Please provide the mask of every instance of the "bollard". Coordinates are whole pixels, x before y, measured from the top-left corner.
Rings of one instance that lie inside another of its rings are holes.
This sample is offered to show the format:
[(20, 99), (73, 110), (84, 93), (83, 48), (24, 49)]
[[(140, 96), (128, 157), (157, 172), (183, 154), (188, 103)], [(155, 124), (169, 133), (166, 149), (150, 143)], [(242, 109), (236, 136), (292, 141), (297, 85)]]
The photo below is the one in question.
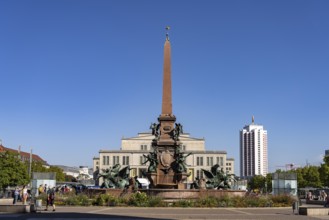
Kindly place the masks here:
[(295, 209), (296, 210), (298, 214), (299, 210), (299, 203), (300, 202), (296, 201), (292, 204), (293, 213), (295, 213)]

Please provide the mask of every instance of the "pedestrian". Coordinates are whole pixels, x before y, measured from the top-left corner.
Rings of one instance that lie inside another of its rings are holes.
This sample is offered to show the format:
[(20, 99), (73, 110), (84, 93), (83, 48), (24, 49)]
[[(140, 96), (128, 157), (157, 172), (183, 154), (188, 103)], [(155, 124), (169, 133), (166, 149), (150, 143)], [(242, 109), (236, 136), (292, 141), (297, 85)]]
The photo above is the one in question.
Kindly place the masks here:
[(48, 206), (52, 206), (53, 207), (53, 211), (55, 211), (55, 202), (54, 204), (55, 196), (55, 187), (51, 188), (50, 186), (49, 189), (47, 192), (47, 196), (46, 207), (45, 211), (48, 211)]
[(27, 189), (25, 185), (24, 184), (22, 191), (22, 200), (23, 198), (22, 202), (23, 200), (23, 205), (26, 205), (26, 203), (28, 195)]
[(329, 196), (327, 196), (324, 204), (324, 207), (329, 207)]
[(41, 183), (38, 189), (39, 196), (40, 195), (43, 193), (44, 193), (44, 188), (42, 184)]
[(19, 189), (20, 188), (16, 187), (14, 192), (13, 195), (13, 204), (15, 205), (17, 202), (20, 192), (19, 193)]

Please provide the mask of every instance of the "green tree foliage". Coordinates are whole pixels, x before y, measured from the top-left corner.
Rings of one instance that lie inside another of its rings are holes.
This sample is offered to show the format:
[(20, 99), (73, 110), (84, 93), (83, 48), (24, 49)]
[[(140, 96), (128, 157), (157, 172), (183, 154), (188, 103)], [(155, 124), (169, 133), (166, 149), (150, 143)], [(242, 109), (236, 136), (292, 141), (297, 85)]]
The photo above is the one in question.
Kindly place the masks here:
[(270, 173), (269, 172), (266, 176), (266, 185), (267, 183), (266, 188), (267, 192), (272, 192), (272, 174)]
[(326, 165), (329, 166), (329, 156), (324, 156), (324, 159), (323, 160)]
[(303, 169), (305, 168), (299, 168), (295, 170), (297, 174), (297, 180), (298, 188), (303, 188), (307, 187), (307, 183), (305, 179), (304, 180)]
[(77, 180), (74, 176), (70, 175), (65, 175), (65, 182), (77, 182)]
[(48, 172), (47, 169), (47, 167), (43, 165), (45, 164), (39, 161), (33, 161), (32, 164), (32, 172)]
[(292, 171), (288, 171), (276, 170), (276, 173), (285, 172), (296, 172), (297, 174), (297, 178), (298, 188), (313, 187), (318, 188), (325, 187), (329, 187), (329, 156), (324, 156), (323, 160), (324, 164), (321, 164), (320, 167), (316, 166), (306, 166), (301, 168), (297, 168), (297, 169)]
[(24, 163), (23, 164), (18, 156), (18, 155), (11, 152), (5, 151), (7, 152), (0, 153), (0, 188), (4, 189), (9, 186), (12, 186), (25, 185), (29, 183), (29, 178), (27, 168)]
[(320, 178), (319, 168), (316, 166), (308, 166), (303, 168), (303, 178), (304, 178), (306, 182), (306, 186), (315, 187), (322, 187), (321, 181)]
[(285, 171), (281, 171), (280, 169), (280, 172), (286, 172), (291, 173), (289, 172), (297, 173), (297, 180), (298, 188), (313, 187), (318, 188), (322, 187), (322, 182), (320, 176), (319, 167), (315, 166), (306, 166), (308, 167), (299, 168), (295, 170)]
[(320, 179), (323, 186), (328, 187), (329, 187), (329, 165), (325, 164), (321, 164), (321, 165), (319, 169)]
[(56, 181), (65, 181), (65, 174), (64, 174), (62, 169), (56, 166), (51, 166), (48, 170), (47, 172), (55, 172), (56, 174)]
[[(44, 165), (45, 164), (39, 161), (33, 161), (31, 164), (32, 173), (33, 172), (55, 172), (56, 174), (56, 181), (65, 181), (65, 174), (64, 174), (62, 169), (58, 167), (54, 166), (52, 166), (48, 167)], [(26, 165), (27, 166), (29, 166), (29, 162), (27, 160)]]
[(266, 179), (264, 176), (260, 175), (256, 175), (252, 177), (248, 183), (248, 187), (252, 190), (256, 191), (261, 192), (265, 189), (265, 185)]

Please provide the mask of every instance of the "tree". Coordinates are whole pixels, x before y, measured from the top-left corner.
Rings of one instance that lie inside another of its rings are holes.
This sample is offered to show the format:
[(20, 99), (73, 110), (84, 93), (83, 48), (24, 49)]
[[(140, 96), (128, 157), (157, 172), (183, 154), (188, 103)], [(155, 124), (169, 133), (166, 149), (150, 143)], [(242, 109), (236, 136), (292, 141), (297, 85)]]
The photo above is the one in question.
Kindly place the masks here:
[(27, 170), (27, 168), (24, 163), (23, 164), (17, 154), (7, 151), (5, 152), (0, 153), (0, 188), (4, 189), (10, 186), (27, 185), (29, 182), (29, 176)]
[(65, 182), (77, 182), (77, 180), (74, 176), (70, 175), (65, 175)]
[(260, 175), (256, 175), (252, 177), (248, 183), (248, 187), (252, 190), (260, 192), (262, 192), (264, 188), (265, 190), (265, 182), (266, 180), (264, 176)]
[(56, 181), (65, 181), (65, 174), (64, 174), (62, 169), (56, 166), (51, 166), (48, 170), (47, 172), (55, 172), (56, 174)]
[(329, 166), (329, 156), (327, 155), (328, 156), (324, 156), (323, 160), (326, 165)]
[(307, 166), (309, 167), (304, 167), (302, 171), (303, 179), (305, 180), (306, 184), (306, 186), (318, 188), (318, 187), (322, 187), (321, 181), (320, 178), (319, 168), (316, 166)]
[[(32, 172), (55, 172), (56, 174), (56, 180), (59, 181), (65, 181), (65, 174), (64, 174), (62, 169), (56, 166), (46, 167), (43, 162), (37, 161), (33, 161), (31, 165)], [(29, 162), (26, 162), (26, 166), (29, 166)]]
[(322, 185), (328, 187), (329, 185), (329, 165), (325, 164), (321, 164), (321, 165), (319, 169), (320, 178)]
[(269, 172), (266, 176), (266, 194), (268, 192), (272, 192), (272, 174), (270, 173)]
[(305, 168), (297, 168), (296, 170), (297, 176), (297, 180), (298, 188), (303, 188), (307, 187), (307, 183), (305, 179), (304, 180), (303, 169)]

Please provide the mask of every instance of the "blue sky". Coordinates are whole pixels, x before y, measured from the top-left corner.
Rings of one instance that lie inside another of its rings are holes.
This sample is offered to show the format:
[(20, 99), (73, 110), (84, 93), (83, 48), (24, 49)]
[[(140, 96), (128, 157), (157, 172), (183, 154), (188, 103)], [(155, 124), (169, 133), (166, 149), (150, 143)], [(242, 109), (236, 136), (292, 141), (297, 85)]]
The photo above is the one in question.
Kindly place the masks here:
[(188, 0), (147, 1), (143, 0), (101, 1), (68, 0), (30, 1), (1, 0), (0, 5), (0, 138), (4, 146), (17, 149), (20, 144), (25, 152), (31, 149), (52, 164), (59, 164), (72, 166), (87, 165), (91, 166), (93, 157), (98, 155), (100, 149), (119, 149), (122, 137), (136, 136), (138, 132), (148, 131), (151, 122), (156, 122), (161, 111), (163, 48), (165, 37), (165, 26), (171, 25), (170, 36), (172, 49), (173, 111), (185, 131), (196, 137), (205, 137), (207, 150), (226, 150), (229, 157), (235, 158), (237, 173), (239, 160), (239, 130), (250, 123), (253, 114), (257, 124), (262, 124), (268, 132), (270, 172), (289, 163), (303, 166), (307, 163), (319, 165), (325, 149), (329, 149), (329, 85), (329, 1), (280, 1), (214, 1)]

